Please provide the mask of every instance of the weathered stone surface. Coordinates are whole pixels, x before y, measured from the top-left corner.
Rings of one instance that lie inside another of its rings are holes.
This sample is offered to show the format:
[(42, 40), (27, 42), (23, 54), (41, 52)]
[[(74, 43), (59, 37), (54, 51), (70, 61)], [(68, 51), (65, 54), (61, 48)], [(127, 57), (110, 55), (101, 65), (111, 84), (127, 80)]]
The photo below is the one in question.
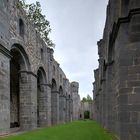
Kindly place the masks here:
[(80, 97), (78, 93), (79, 87), (79, 83), (77, 82), (72, 82), (71, 85), (71, 95), (72, 97), (71, 98), (73, 99), (72, 104), (72, 118), (70, 119), (74, 120), (78, 120), (79, 119), (80, 111)]
[[(74, 106), (80, 103), (78, 92), (78, 83), (75, 82), (75, 88), (71, 87), (71, 84), (67, 78), (65, 74), (58, 63), (53, 56), (53, 49), (49, 48), (45, 43), (40, 37), (39, 33), (35, 30), (34, 25), (31, 21), (27, 18), (24, 10), (17, 7), (18, 0), (12, 0), (8, 1), (2, 0), (0, 2), (0, 135), (4, 133), (8, 133), (11, 127), (20, 127), (21, 130), (26, 130), (38, 127), (45, 126), (49, 126), (55, 124), (69, 122), (78, 118), (78, 111), (73, 111), (76, 107)], [(25, 30), (23, 32), (21, 35), (21, 28)], [(22, 28), (20, 22), (22, 22)], [(61, 86), (61, 91), (59, 90)]]
[[(120, 140), (136, 140), (140, 139), (139, 123), (140, 121), (140, 96), (139, 92), (140, 84), (140, 68), (139, 64), (140, 52), (140, 9), (139, 11), (140, 5), (140, 1), (136, 0), (120, 0), (122, 1), (116, 0), (109, 0), (107, 11), (107, 17), (103, 37), (98, 43), (99, 53), (99, 68), (94, 71), (95, 78), (94, 87), (94, 99), (93, 103), (94, 109), (94, 113), (93, 115), (96, 120), (100, 122), (103, 126), (112, 131), (118, 136)], [(104, 63), (101, 62), (104, 61)]]

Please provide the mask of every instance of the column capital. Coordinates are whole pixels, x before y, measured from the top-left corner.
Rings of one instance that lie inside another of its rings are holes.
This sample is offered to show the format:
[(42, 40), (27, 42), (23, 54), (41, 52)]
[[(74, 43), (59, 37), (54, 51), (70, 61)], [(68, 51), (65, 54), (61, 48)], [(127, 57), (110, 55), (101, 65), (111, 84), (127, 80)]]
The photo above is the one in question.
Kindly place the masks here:
[(37, 75), (32, 72), (32, 71), (20, 70), (19, 73), (24, 73), (33, 75), (36, 79), (37, 77)]

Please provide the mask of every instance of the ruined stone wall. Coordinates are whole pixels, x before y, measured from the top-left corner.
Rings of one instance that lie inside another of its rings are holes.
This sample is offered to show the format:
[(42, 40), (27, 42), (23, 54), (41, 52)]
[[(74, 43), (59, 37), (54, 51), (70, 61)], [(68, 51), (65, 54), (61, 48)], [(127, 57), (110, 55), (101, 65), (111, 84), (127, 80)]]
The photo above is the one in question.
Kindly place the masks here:
[(80, 112), (79, 120), (80, 119), (85, 119), (84, 113), (86, 112), (84, 111), (89, 111), (89, 119), (93, 119), (93, 101), (85, 101), (87, 102), (81, 101)]
[(53, 56), (54, 50), (48, 47), (45, 43), (40, 37), (40, 34), (35, 30), (34, 25), (26, 16), (25, 11), (17, 6), (18, 0), (9, 0), (11, 1), (0, 0), (0, 125), (0, 134), (8, 133), (11, 127), (18, 127), (22, 130), (26, 130), (34, 128), (43, 126), (47, 126), (55, 124), (68, 122), (72, 120), (73, 113), (72, 109), (73, 107), (73, 103), (76, 104), (77, 100), (73, 99), (72, 96), (70, 83), (65, 74), (58, 63)]
[(72, 112), (73, 116), (72, 117), (73, 119), (74, 120), (78, 120), (79, 119), (80, 111), (80, 97), (78, 93), (79, 85), (80, 84), (76, 82), (72, 82), (71, 85), (71, 93), (73, 102), (72, 105), (73, 109), (72, 107), (73, 114)]
[(140, 99), (139, 88), (140, 88), (139, 77), (140, 72), (139, 69), (139, 56), (140, 58), (139, 49), (139, 44), (140, 40), (139, 36), (140, 12), (139, 8), (140, 8), (140, 0), (115, 0), (115, 3), (113, 0), (109, 0), (107, 11), (107, 17), (103, 37), (98, 44), (99, 62), (99, 72), (95, 71), (94, 94), (94, 115), (97, 121), (99, 121), (103, 126), (112, 131), (117, 135), (120, 140), (136, 140), (140, 139), (139, 123), (140, 121), (140, 112), (139, 110), (140, 106), (140, 102), (139, 97)]

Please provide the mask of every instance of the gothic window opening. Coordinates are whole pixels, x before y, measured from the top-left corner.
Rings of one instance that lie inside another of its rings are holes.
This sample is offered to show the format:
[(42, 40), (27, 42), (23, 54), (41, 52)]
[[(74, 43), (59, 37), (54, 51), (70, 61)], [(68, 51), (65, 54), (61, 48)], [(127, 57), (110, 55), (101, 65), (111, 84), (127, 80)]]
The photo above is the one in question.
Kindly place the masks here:
[(41, 60), (44, 61), (44, 59), (43, 48), (41, 48)]
[(53, 66), (53, 74), (55, 77), (55, 73), (56, 69), (55, 71), (55, 66)]
[(109, 63), (112, 63), (114, 60), (114, 45), (112, 41), (112, 37), (110, 33), (109, 47), (108, 54), (108, 59)]
[(22, 19), (19, 19), (19, 33), (21, 37), (24, 37), (24, 23)]

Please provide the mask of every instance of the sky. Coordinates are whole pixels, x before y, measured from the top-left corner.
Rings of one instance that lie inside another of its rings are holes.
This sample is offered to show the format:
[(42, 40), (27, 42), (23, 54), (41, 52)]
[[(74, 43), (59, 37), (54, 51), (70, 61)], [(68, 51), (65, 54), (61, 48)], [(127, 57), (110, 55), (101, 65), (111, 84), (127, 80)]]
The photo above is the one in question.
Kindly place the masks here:
[[(41, 4), (42, 8), (42, 12), (50, 22), (51, 27), (52, 31), (50, 35), (51, 40), (56, 44), (54, 51), (54, 57), (59, 64), (65, 73), (70, 82), (75, 81), (79, 82), (79, 92), (81, 99), (89, 94), (92, 98), (93, 94), (92, 92), (93, 88), (92, 84), (94, 81), (94, 71), (98, 66), (98, 56), (97, 43), (102, 37), (106, 16), (106, 7), (109, 0), (38, 0)], [(26, 0), (26, 2), (31, 3), (35, 2), (37, 0)]]

